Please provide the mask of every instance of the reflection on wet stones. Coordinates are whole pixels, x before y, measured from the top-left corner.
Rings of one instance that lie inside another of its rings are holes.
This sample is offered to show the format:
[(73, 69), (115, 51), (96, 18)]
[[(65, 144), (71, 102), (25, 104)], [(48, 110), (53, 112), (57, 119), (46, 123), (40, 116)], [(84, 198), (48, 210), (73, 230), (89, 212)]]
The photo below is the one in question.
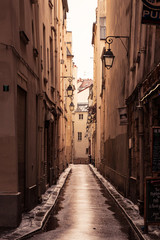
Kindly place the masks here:
[(51, 239), (66, 240), (70, 239), (83, 240), (104, 240), (108, 239), (129, 240), (137, 240), (139, 239), (129, 224), (121, 211), (104, 187), (100, 181), (96, 178), (91, 173), (88, 166), (82, 165), (73, 166), (73, 172), (67, 180), (65, 185), (60, 194), (48, 220), (43, 230), (43, 235), (36, 236), (35, 240), (44, 239)]
[[(50, 216), (47, 222), (43, 228), (44, 233), (45, 232), (49, 231), (54, 230), (59, 227), (58, 221), (59, 223), (59, 221), (56, 216), (57, 215), (59, 211), (63, 209), (62, 204), (63, 200), (64, 202), (65, 188), (63, 187), (59, 196), (57, 200), (57, 202), (55, 206), (51, 212)], [(66, 185), (69, 180), (69, 177), (66, 182)]]

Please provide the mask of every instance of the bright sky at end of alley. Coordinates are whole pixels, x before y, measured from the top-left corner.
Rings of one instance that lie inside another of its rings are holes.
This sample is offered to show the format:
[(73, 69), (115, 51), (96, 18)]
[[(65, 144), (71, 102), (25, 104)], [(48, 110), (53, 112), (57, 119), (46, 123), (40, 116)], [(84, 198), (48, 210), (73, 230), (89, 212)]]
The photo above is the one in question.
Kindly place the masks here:
[(73, 44), (72, 46), (74, 58), (73, 60), (75, 64), (78, 68), (78, 78), (92, 78), (93, 80), (93, 48), (91, 43), (92, 39), (92, 26), (96, 19), (96, 14), (97, 0), (68, 0), (69, 12), (67, 15), (67, 29), (68, 31), (72, 31), (72, 40)]

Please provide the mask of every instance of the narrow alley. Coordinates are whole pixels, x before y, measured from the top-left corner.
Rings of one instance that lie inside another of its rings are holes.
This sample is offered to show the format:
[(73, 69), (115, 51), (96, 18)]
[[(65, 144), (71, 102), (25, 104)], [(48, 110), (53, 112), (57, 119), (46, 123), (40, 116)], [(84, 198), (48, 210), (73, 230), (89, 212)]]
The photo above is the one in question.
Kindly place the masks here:
[(44, 229), (45, 233), (37, 234), (30, 238), (31, 239), (39, 240), (43, 239), (72, 240), (79, 240), (101, 240), (106, 239), (119, 240), (124, 239), (134, 240), (139, 239), (135, 234), (129, 225), (122, 213), (114, 202), (108, 194), (105, 189), (92, 173), (88, 165), (73, 165), (72, 171), (66, 182), (66, 183), (60, 195), (55, 208), (54, 208), (50, 218)]
[(45, 240), (102, 240), (106, 239), (117, 240), (160, 240), (160, 0), (27, 0), (0, 0), (0, 7), (0, 156), (0, 239), (15, 240), (30, 239)]

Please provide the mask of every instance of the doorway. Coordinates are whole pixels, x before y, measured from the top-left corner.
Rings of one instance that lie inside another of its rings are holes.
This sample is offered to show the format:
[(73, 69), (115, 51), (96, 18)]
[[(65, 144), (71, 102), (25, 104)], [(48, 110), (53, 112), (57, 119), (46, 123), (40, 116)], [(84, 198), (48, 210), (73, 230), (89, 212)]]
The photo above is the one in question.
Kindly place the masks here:
[(25, 208), (25, 199), (26, 177), (26, 173), (25, 169), (26, 165), (26, 92), (18, 86), (17, 91), (17, 135), (18, 153), (18, 184), (19, 192), (21, 192), (21, 205), (23, 212)]

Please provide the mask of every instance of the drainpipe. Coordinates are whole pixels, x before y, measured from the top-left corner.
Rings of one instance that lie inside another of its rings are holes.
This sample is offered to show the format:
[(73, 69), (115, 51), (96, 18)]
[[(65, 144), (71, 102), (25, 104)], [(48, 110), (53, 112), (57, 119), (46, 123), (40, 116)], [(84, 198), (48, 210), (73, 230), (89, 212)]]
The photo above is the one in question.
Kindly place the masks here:
[(144, 156), (143, 152), (144, 144), (143, 138), (144, 140), (144, 122), (143, 107), (140, 106), (138, 109), (139, 121), (138, 125), (139, 125), (138, 133), (139, 137), (139, 161), (140, 167), (139, 165), (140, 169), (140, 182), (139, 191), (140, 189), (139, 196), (139, 208), (140, 214), (143, 214), (143, 210), (144, 194)]
[(42, 176), (41, 172), (42, 172), (41, 166), (42, 158), (42, 146), (43, 128), (43, 116), (42, 112), (43, 100), (42, 83), (41, 64), (41, 53), (40, 48), (41, 50), (40, 44), (39, 19), (40, 18), (39, 13), (39, 5), (37, 4), (35, 4), (35, 18), (37, 27), (36, 30), (37, 48), (39, 52), (38, 68), (39, 84), (39, 92), (37, 101), (38, 109), (38, 117), (37, 121), (38, 127), (37, 146), (37, 176), (38, 194), (38, 198), (40, 203), (42, 199), (41, 197), (42, 187)]
[[(132, 35), (131, 34), (132, 30), (132, 26), (133, 10), (133, 2), (134, 1), (130, 0), (130, 22), (129, 35), (129, 39), (130, 39), (128, 43), (128, 73), (127, 71), (128, 77), (128, 81), (129, 82), (125, 81), (126, 88), (125, 86), (125, 93), (126, 99), (128, 95), (129, 97), (129, 87), (130, 73), (129, 75), (130, 70), (129, 70), (131, 63), (130, 64), (131, 60), (131, 56), (132, 38), (131, 40)], [(131, 124), (128, 124), (127, 131), (127, 138), (128, 140), (127, 145), (127, 149), (126, 156), (128, 160), (127, 163), (127, 168), (128, 170), (126, 174), (126, 178), (125, 193), (128, 198), (129, 195), (130, 185), (129, 181), (130, 183), (130, 164), (129, 149), (130, 151), (129, 146), (129, 125)], [(127, 111), (129, 114), (129, 104), (127, 104), (127, 109), (128, 107)]]

